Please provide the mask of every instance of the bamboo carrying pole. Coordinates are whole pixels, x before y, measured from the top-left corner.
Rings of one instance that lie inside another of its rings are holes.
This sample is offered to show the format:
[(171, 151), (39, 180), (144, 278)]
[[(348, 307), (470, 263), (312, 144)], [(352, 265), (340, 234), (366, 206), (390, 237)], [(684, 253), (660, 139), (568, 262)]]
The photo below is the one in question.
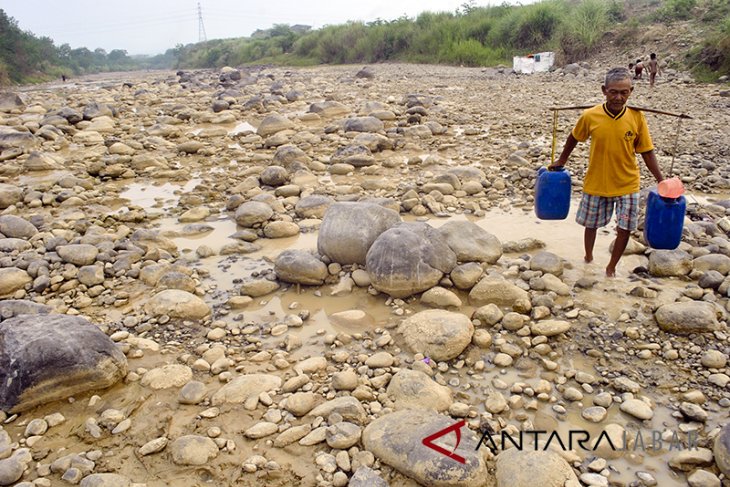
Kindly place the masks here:
[[(627, 107), (636, 110), (664, 115), (673, 116), (678, 118), (677, 133), (675, 137), (675, 145), (673, 149), (672, 158), (670, 166), (669, 177), (673, 172), (673, 167), (675, 158), (677, 153), (677, 149), (682, 119), (694, 119), (690, 116), (685, 114), (679, 114), (643, 107), (627, 105)], [(555, 153), (556, 147), (556, 143), (558, 124), (558, 111), (566, 110), (589, 109), (596, 105), (583, 105), (580, 106), (552, 107), (549, 109), (553, 111), (553, 134), (551, 160), (551, 166), (554, 162)]]

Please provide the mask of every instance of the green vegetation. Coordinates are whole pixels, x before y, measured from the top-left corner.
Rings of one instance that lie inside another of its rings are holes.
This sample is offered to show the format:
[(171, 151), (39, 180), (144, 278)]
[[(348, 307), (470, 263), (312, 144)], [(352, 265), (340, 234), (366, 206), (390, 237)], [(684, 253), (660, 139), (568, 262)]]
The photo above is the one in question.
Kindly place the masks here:
[(600, 48), (604, 40), (611, 39), (616, 45), (633, 46), (638, 42), (650, 23), (696, 22), (705, 34), (703, 42), (688, 53), (687, 62), (697, 75), (710, 81), (730, 72), (730, 2), (722, 0), (546, 0), (527, 5), (507, 5), (477, 7), (474, 0), (468, 0), (456, 12), (425, 12), (414, 18), (402, 17), (391, 21), (353, 22), (311, 30), (308, 26), (278, 24), (269, 29), (256, 31), (251, 37), (216, 40), (196, 44), (178, 45), (158, 57), (130, 57), (122, 49), (106, 53), (103, 49), (71, 48), (67, 45), (56, 47), (51, 39), (20, 30), (16, 21), (0, 10), (0, 84), (30, 82), (56, 77), (103, 71), (155, 68), (209, 68), (255, 64), (315, 65), (321, 64), (400, 62), (437, 63), (476, 66), (510, 65), (512, 56), (548, 50), (556, 51), (559, 61), (568, 63), (584, 59)]

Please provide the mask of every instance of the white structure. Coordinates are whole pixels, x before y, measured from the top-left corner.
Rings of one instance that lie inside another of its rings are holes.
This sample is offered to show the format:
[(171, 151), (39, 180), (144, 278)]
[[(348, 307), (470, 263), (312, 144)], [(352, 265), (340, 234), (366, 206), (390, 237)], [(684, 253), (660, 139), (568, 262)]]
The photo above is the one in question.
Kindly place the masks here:
[(540, 52), (542, 53), (532, 54), (528, 56), (522, 57), (517, 56), (513, 57), (513, 69), (516, 73), (529, 74), (537, 72), (548, 72), (553, 65), (555, 56), (553, 52)]

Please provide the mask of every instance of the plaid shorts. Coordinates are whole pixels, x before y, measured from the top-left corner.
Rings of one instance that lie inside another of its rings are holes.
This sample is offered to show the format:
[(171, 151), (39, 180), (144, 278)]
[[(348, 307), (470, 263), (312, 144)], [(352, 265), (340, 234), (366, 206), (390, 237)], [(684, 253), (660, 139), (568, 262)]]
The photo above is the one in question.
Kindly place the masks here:
[(584, 193), (581, 200), (576, 217), (576, 222), (585, 227), (590, 228), (597, 228), (605, 226), (610, 222), (615, 206), (617, 217), (617, 224), (620, 229), (632, 231), (636, 229), (638, 225), (639, 193), (637, 192), (631, 194), (614, 197), (609, 197), (597, 196)]

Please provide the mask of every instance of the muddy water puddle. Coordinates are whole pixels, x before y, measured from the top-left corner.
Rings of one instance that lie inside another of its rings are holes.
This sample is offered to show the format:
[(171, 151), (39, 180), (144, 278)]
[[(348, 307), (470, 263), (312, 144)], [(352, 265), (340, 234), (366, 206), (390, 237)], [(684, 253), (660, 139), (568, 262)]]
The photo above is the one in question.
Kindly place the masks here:
[(146, 182), (133, 183), (128, 185), (119, 195), (120, 199), (128, 200), (134, 205), (141, 207), (146, 210), (157, 209), (166, 209), (176, 206), (181, 194), (189, 192), (203, 180), (200, 179), (192, 179), (183, 184), (176, 184), (168, 182), (161, 184), (154, 184)]

